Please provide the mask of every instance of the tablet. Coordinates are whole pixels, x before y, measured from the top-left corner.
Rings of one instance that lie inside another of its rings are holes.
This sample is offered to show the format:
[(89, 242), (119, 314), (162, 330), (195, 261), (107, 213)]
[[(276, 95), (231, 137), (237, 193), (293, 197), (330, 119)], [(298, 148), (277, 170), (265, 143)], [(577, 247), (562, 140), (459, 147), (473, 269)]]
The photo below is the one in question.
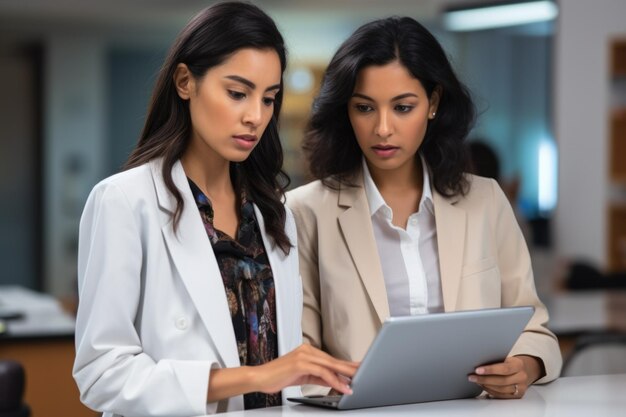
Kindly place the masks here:
[(474, 397), (482, 392), (481, 387), (468, 381), (468, 375), (473, 373), (476, 367), (487, 364), (501, 362), (505, 359), (534, 313), (534, 307), (528, 306), (428, 314), (387, 319), (367, 352), (351, 383), (353, 395), (335, 396), (316, 396), (292, 398), (287, 400), (306, 404), (338, 409), (351, 409)]

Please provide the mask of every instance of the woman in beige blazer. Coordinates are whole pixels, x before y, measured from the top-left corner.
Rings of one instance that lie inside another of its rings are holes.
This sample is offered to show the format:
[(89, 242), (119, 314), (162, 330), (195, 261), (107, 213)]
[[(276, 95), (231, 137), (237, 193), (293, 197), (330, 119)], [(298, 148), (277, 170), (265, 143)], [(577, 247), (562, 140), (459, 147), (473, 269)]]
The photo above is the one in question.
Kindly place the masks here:
[(528, 305), (536, 307), (534, 315), (504, 363), (480, 367), (468, 379), (483, 386), (493, 398), (521, 398), (530, 384), (548, 382), (558, 376), (562, 362), (556, 338), (546, 327), (548, 313), (536, 294), (528, 250), (507, 199), (495, 181), (466, 174), (467, 158), (464, 141), (474, 120), (474, 108), (467, 89), (458, 81), (438, 41), (423, 27), (411, 18), (388, 18), (361, 26), (339, 49), (327, 68), (303, 145), (315, 181), (288, 193), (287, 203), (295, 215), (298, 231), (300, 266), (304, 290), (303, 339), (337, 357), (357, 361), (361, 360), (385, 318), (397, 315)]

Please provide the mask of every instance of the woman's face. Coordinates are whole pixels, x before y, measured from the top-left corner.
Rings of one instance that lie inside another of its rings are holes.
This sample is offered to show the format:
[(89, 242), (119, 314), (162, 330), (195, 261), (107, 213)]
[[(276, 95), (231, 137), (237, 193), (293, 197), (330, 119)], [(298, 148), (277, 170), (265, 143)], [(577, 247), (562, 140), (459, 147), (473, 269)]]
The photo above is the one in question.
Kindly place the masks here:
[(412, 76), (406, 68), (397, 60), (385, 65), (364, 67), (358, 74), (353, 94), (348, 104), (348, 112), (350, 121), (359, 145), (371, 169), (386, 171), (400, 169), (413, 163), (416, 154), (423, 141), (429, 119), (434, 118), (440, 96), (435, 90), (429, 98), (420, 81)]
[(246, 159), (258, 143), (273, 115), (275, 98), (280, 89), (281, 73), (281, 64), (277, 53), (272, 49), (258, 49), (246, 48), (236, 52), (220, 65), (210, 68), (202, 78), (194, 78), (184, 64), (179, 64), (174, 77), (178, 93), (181, 98), (189, 101), (189, 106), (192, 128), (191, 140), (187, 151), (210, 159), (218, 158), (233, 162), (239, 162)]

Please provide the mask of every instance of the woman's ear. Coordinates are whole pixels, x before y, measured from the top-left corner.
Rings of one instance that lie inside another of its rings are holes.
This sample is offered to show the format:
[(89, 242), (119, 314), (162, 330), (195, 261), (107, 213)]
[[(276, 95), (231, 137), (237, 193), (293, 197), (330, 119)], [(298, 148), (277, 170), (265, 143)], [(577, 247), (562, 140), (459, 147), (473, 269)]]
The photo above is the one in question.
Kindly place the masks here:
[(194, 78), (186, 64), (180, 63), (177, 66), (173, 76), (174, 83), (177, 93), (181, 99), (186, 100), (190, 100), (191, 94), (195, 87)]
[(429, 100), (429, 111), (428, 118), (430, 119), (434, 119), (438, 110), (438, 108), (440, 101), (442, 93), (442, 90), (441, 86), (437, 85), (431, 94), (431, 96)]

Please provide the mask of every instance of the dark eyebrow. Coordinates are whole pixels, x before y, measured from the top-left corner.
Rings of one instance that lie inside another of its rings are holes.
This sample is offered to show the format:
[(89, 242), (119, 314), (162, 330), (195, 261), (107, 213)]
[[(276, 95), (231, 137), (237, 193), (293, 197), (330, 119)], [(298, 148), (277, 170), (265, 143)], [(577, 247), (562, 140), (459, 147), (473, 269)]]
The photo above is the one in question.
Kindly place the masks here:
[[(251, 89), (256, 89), (256, 84), (249, 80), (240, 76), (234, 75), (227, 75), (229, 76), (225, 76), (225, 78), (238, 82), (245, 85)], [(278, 90), (281, 88), (280, 84), (275, 84), (265, 89), (265, 91)]]
[[(409, 97), (413, 97), (418, 98), (417, 94), (411, 93), (405, 93), (394, 97), (389, 101), (395, 101), (403, 99)], [(354, 93), (351, 97), (356, 97), (371, 101), (375, 101), (372, 98), (366, 95), (358, 93)]]

